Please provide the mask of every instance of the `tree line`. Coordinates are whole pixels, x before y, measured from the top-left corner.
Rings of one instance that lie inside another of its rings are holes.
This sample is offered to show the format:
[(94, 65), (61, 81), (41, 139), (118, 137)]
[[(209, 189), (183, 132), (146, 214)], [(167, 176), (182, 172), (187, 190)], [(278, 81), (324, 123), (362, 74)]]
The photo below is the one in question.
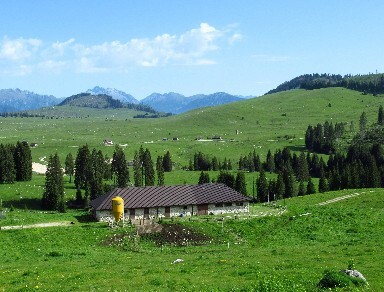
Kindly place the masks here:
[(42, 206), (46, 209), (64, 211), (64, 189), (63, 174), (69, 175), (69, 183), (74, 176), (74, 184), (77, 190), (74, 205), (88, 207), (90, 201), (104, 194), (115, 187), (123, 188), (130, 185), (139, 186), (153, 186), (156, 182), (156, 175), (157, 173), (157, 185), (164, 185), (164, 172), (168, 172), (172, 170), (172, 162), (171, 155), (169, 151), (163, 156), (158, 156), (156, 163), (156, 173), (153, 161), (149, 149), (145, 149), (141, 146), (139, 151), (135, 151), (133, 162), (133, 183), (130, 182), (130, 176), (128, 163), (124, 151), (120, 146), (116, 145), (112, 158), (110, 158), (101, 151), (94, 148), (91, 150), (88, 145), (82, 145), (78, 150), (75, 159), (71, 153), (67, 154), (63, 173), (60, 160), (57, 154), (49, 156), (46, 175), (45, 189), (42, 200)]
[(271, 90), (266, 94), (268, 94), (294, 89), (305, 89), (310, 90), (331, 87), (342, 87), (362, 92), (365, 94), (370, 93), (374, 95), (384, 93), (384, 74), (353, 75), (349, 74), (344, 76), (337, 74), (320, 74), (316, 73), (314, 74), (306, 74), (296, 77), (289, 81), (284, 82), (275, 89)]

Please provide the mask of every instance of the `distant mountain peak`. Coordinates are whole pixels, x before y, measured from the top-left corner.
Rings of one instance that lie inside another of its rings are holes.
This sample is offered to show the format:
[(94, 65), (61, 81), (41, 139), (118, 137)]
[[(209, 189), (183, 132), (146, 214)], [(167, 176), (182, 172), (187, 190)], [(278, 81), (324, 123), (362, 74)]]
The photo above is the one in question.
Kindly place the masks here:
[(123, 91), (112, 88), (104, 88), (99, 86), (95, 86), (93, 89), (89, 89), (85, 92), (93, 95), (104, 94), (110, 96), (115, 99), (119, 100), (123, 102), (128, 103), (138, 104), (139, 102), (138, 100), (131, 95), (126, 93)]

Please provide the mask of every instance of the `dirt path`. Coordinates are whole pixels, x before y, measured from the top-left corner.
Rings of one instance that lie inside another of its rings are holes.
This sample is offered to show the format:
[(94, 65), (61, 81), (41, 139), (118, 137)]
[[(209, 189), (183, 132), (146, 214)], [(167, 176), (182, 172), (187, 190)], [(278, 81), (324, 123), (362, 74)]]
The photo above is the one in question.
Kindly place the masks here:
[(346, 195), (332, 199), (316, 204), (320, 206), (321, 206), (333, 203), (346, 199), (361, 195), (362, 194), (364, 194), (364, 192), (360, 193), (355, 193), (347, 195)]
[(55, 222), (43, 223), (24, 225), (8, 226), (4, 226), (0, 227), (0, 230), (9, 230), (18, 229), (35, 228), (50, 227), (65, 226), (69, 226), (73, 224), (72, 222), (68, 221), (64, 221), (62, 222)]

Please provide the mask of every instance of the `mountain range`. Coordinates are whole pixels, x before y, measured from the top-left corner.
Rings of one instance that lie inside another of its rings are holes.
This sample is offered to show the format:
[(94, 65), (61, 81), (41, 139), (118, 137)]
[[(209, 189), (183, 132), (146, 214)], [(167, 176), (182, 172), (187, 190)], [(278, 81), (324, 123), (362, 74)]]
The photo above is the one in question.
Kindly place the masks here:
[[(104, 88), (97, 86), (92, 89), (89, 89), (85, 92), (94, 96), (103, 95), (107, 95), (126, 104), (131, 104), (148, 106), (159, 112), (178, 114), (194, 109), (203, 107), (219, 105), (243, 100), (243, 98), (222, 92), (213, 93), (208, 95), (200, 94), (187, 97), (181, 94), (172, 92), (163, 94), (157, 93), (152, 94), (140, 101), (135, 98), (131, 95), (119, 90), (111, 88)], [(44, 107), (59, 105), (65, 98), (57, 98), (51, 95), (40, 95), (29, 91), (17, 89), (2, 89), (0, 92), (0, 113), (7, 112), (14, 112), (26, 110), (38, 109)]]
[(14, 89), (0, 89), (0, 112), (13, 112), (26, 110), (37, 109), (42, 107), (53, 106), (57, 104), (63, 100), (59, 99), (51, 95), (40, 95), (26, 90)]

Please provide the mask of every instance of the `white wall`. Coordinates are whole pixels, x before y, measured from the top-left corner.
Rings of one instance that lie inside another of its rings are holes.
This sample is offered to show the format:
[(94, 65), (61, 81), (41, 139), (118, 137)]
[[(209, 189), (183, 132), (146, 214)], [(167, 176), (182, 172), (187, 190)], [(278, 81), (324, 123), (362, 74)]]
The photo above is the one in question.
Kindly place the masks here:
[[(215, 204), (208, 204), (208, 214), (212, 214), (216, 215), (232, 213), (234, 214), (241, 213), (245, 213), (249, 212), (249, 203), (244, 201), (243, 206), (238, 206), (234, 203), (230, 206), (215, 207)], [(184, 216), (188, 216), (197, 215), (197, 205), (189, 205), (184, 208), (184, 206), (172, 206), (170, 209), (170, 217), (178, 217), (182, 214)], [(113, 221), (114, 219), (112, 211), (106, 210), (96, 211), (96, 218), (98, 221), (109, 222)], [(159, 207), (157, 208), (149, 208), (149, 217), (152, 219), (165, 217), (165, 207)], [(135, 219), (144, 219), (144, 208), (136, 208), (135, 211)], [(129, 210), (124, 213), (125, 220), (130, 220)]]

